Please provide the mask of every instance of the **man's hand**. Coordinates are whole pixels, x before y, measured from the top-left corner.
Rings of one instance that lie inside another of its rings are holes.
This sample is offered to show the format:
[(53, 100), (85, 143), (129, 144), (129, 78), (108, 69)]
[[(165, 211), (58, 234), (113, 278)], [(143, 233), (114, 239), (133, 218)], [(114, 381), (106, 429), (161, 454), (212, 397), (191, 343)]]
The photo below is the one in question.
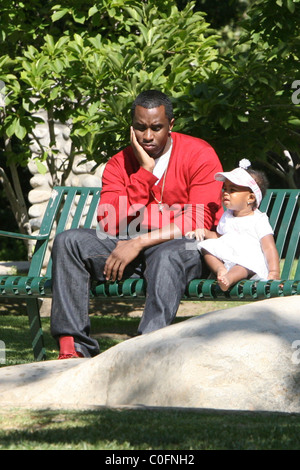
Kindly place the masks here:
[(205, 230), (204, 228), (202, 229), (197, 229), (193, 231), (187, 232), (185, 235), (186, 237), (191, 239), (195, 238), (197, 241), (201, 241), (204, 240), (205, 236)]
[(145, 249), (173, 239), (182, 237), (182, 233), (178, 226), (173, 223), (158, 229), (154, 230), (132, 239), (118, 241), (117, 245), (108, 258), (104, 267), (104, 273), (106, 280), (116, 281), (117, 280), (121, 280), (126, 266), (135, 259)]
[(138, 142), (133, 128), (131, 125), (130, 132), (130, 137), (131, 145), (133, 149), (135, 156), (141, 166), (152, 173), (155, 165), (155, 163), (154, 159), (147, 154), (147, 153)]
[(136, 239), (124, 240), (118, 242), (115, 249), (111, 253), (106, 262), (104, 269), (104, 274), (107, 280), (115, 281), (116, 280), (121, 280), (126, 266), (136, 258), (142, 250), (142, 246), (137, 238)]

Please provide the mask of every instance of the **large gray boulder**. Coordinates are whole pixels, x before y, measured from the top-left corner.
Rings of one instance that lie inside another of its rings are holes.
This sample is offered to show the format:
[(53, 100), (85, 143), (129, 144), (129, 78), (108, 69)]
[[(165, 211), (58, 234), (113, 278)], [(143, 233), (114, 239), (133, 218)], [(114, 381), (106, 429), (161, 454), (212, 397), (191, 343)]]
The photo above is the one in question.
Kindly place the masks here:
[(181, 322), (152, 333), (127, 340), (92, 359), (77, 359), (29, 364), (0, 368), (0, 406), (43, 408), (83, 408), (99, 406), (145, 406), (202, 408), (232, 410), (257, 410), (291, 412), (300, 412), (300, 354), (297, 349), (300, 345), (300, 324), (299, 297), (289, 297), (261, 301), (238, 307), (213, 312)]

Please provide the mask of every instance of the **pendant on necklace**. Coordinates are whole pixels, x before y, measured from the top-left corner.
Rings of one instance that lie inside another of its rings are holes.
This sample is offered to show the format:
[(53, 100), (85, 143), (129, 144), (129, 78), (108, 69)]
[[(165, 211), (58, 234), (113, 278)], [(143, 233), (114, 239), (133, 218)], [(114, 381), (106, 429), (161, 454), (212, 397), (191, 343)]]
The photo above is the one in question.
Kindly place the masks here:
[(163, 213), (163, 211), (164, 207), (162, 203), (160, 203), (159, 202), (158, 207), (159, 212)]

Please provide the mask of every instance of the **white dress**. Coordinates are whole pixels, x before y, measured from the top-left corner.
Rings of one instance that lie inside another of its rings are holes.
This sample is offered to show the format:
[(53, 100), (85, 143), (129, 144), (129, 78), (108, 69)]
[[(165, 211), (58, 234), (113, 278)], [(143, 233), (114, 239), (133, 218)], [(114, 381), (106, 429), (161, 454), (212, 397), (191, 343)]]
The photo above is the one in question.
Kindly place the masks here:
[(199, 250), (204, 249), (224, 262), (225, 267), (229, 270), (233, 266), (237, 264), (245, 267), (255, 273), (251, 279), (268, 279), (268, 268), (266, 260), (259, 241), (265, 236), (274, 233), (269, 222), (268, 216), (256, 209), (252, 215), (240, 217), (235, 217), (230, 209), (224, 212), (217, 227), (217, 232), (222, 236), (216, 239), (209, 239), (201, 241), (197, 245)]

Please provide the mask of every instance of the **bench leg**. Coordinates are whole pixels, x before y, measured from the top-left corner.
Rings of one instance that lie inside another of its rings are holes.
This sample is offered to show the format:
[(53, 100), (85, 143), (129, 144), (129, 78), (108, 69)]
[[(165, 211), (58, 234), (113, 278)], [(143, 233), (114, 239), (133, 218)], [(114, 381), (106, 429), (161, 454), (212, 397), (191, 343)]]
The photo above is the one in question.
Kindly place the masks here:
[(41, 323), (39, 309), (39, 299), (31, 299), (26, 301), (27, 305), (27, 310), (32, 343), (32, 346), (35, 360), (40, 361), (46, 359), (46, 350), (45, 352), (43, 333)]

